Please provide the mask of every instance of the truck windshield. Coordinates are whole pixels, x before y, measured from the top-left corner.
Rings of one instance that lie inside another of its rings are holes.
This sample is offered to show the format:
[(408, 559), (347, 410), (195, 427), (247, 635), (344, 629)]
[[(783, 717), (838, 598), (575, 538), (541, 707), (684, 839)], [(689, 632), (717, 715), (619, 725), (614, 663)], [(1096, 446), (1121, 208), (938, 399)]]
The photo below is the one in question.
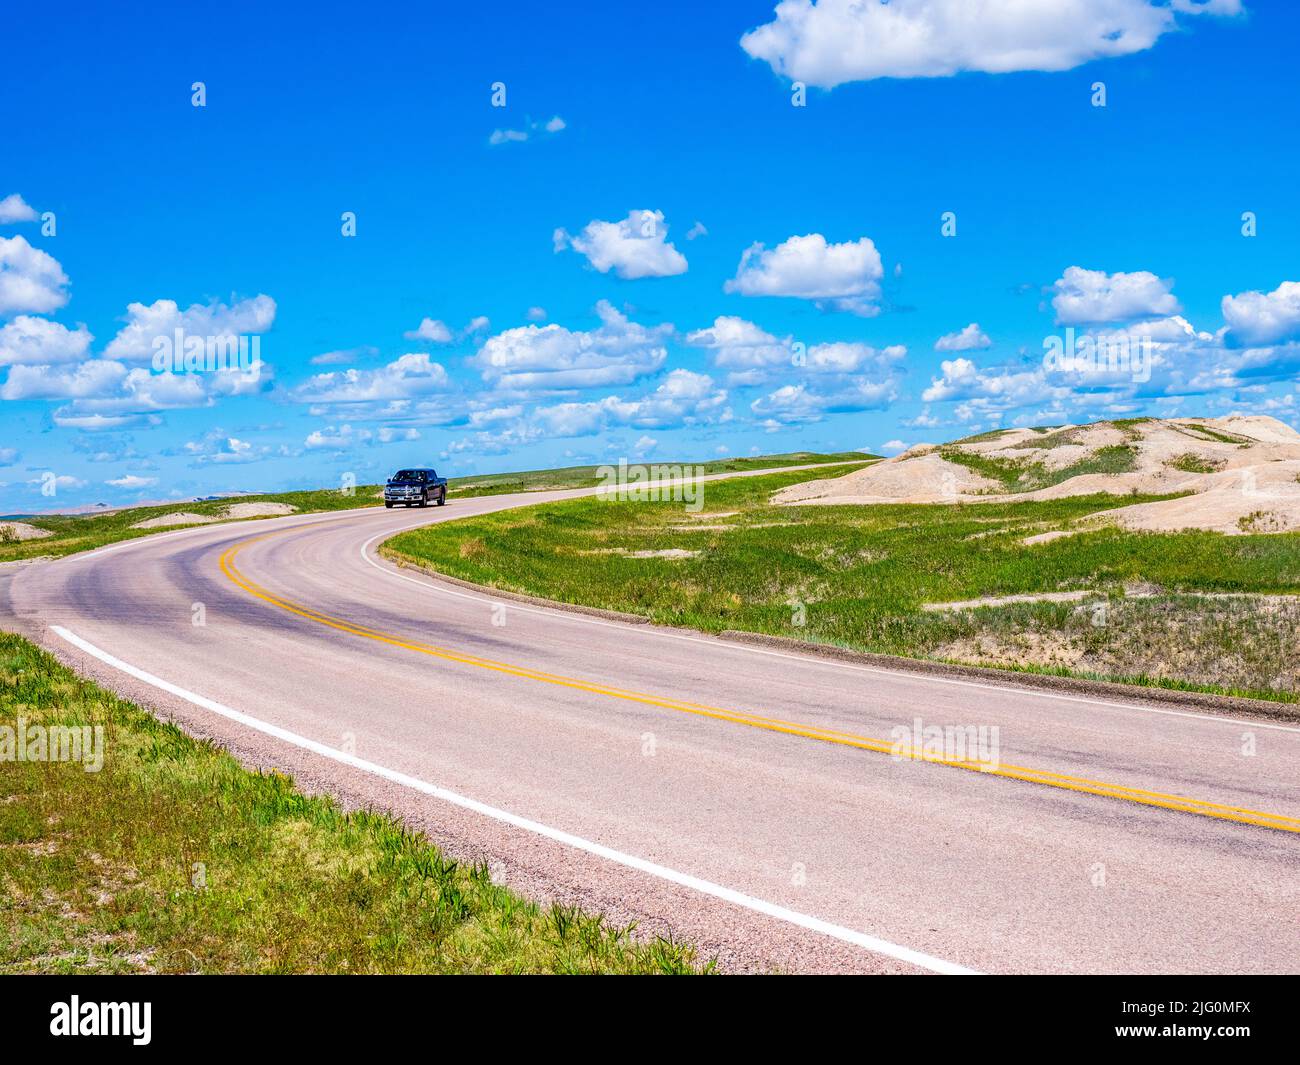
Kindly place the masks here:
[(426, 478), (425, 472), (417, 470), (400, 470), (393, 478), (393, 480), (412, 481), (423, 482)]

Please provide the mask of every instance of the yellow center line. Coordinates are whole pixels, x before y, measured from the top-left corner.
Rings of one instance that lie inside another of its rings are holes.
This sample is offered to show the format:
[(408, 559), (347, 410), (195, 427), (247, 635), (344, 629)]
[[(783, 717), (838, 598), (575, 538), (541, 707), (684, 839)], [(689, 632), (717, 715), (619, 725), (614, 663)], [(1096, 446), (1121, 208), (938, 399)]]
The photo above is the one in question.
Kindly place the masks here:
[[(410, 639), (328, 615), (278, 596), (244, 576), (234, 564), (235, 556), (247, 546), (294, 529), (247, 538), (231, 546), (219, 557), (219, 566), (226, 578), (250, 595), (277, 608), (340, 631), (445, 660), (534, 681), (766, 730), (881, 753), (896, 754), (898, 745), (886, 740), (740, 711), (637, 692), (503, 662)], [(1143, 805), (1196, 814), (1217, 819), (1300, 833), (1300, 818), (1217, 803), (1020, 766), (948, 758), (921, 752), (903, 753), (903, 757), (1077, 792), (1125, 800)]]

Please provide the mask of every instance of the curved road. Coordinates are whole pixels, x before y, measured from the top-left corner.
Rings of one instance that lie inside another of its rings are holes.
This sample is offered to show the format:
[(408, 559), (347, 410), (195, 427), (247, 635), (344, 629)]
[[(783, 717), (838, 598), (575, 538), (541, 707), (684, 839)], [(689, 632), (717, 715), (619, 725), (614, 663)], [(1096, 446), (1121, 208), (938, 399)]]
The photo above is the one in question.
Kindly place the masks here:
[[(78, 669), (258, 764), (285, 768), (306, 787), (397, 811), (459, 857), (489, 860), (497, 877), (534, 896), (580, 902), (617, 919), (693, 941), (728, 969), (893, 972), (1293, 972), (1300, 968), (1300, 727), (1182, 709), (873, 668), (499, 600), (398, 568), (377, 557), (376, 544), (405, 527), (586, 494), (563, 491), (453, 501), (441, 510), (374, 509), (208, 526), (145, 538), (18, 570), (9, 577), (8, 609), (19, 626)], [(920, 724), (998, 727), (995, 770), (890, 756), (891, 730)]]

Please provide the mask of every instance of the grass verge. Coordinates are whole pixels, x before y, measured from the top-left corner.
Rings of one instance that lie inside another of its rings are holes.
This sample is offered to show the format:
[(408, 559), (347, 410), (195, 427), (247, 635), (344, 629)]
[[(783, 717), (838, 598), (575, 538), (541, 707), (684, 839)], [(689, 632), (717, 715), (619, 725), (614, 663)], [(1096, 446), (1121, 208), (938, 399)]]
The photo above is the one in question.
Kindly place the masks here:
[(23, 638), (0, 632), (0, 726), (103, 726), (105, 759), (96, 773), (75, 762), (0, 761), (0, 973), (196, 972), (201, 973), (687, 973), (711, 970), (687, 946), (664, 939), (646, 940), (573, 907), (541, 907), (494, 883), (487, 866), (461, 866), (397, 820), (371, 812), (344, 812), (330, 799), (303, 796), (284, 774), (246, 771), (232, 757), (77, 676)]
[[(1228, 537), (1209, 532), (1139, 533), (1107, 527), (1028, 546), (1027, 535), (1070, 526), (1117, 501), (1107, 494), (1034, 502), (960, 504), (774, 507), (767, 502), (772, 491), (823, 473), (791, 472), (708, 485), (704, 511), (691, 515), (678, 503), (584, 499), (411, 530), (386, 542), (381, 551), (475, 583), (565, 602), (639, 614), (658, 622), (710, 631), (748, 630), (879, 653), (1295, 702), (1300, 700), (1300, 601), (1288, 597), (1300, 592), (1300, 534)], [(1089, 593), (1084, 601), (1020, 603), (954, 611), (925, 611), (924, 604), (1076, 590)]]

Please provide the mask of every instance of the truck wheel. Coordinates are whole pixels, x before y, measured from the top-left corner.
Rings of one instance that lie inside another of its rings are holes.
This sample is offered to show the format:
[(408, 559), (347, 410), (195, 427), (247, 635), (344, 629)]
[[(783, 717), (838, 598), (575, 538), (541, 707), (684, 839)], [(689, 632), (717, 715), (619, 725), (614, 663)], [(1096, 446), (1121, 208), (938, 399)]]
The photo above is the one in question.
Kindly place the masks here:
[(437, 500), (437, 506), (444, 506), (446, 502), (446, 490), (444, 489), (440, 494)]
[(394, 505), (392, 501), (388, 501), (386, 500), (384, 504), (385, 508), (391, 509)]
[(419, 507), (423, 508), (428, 506), (428, 497), (427, 492), (421, 495), (418, 505)]

